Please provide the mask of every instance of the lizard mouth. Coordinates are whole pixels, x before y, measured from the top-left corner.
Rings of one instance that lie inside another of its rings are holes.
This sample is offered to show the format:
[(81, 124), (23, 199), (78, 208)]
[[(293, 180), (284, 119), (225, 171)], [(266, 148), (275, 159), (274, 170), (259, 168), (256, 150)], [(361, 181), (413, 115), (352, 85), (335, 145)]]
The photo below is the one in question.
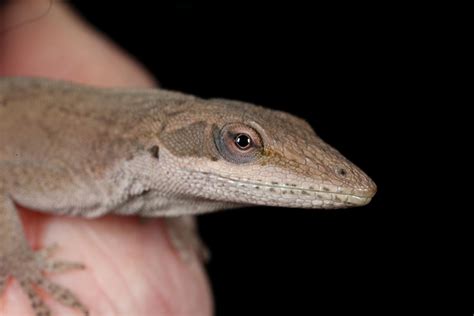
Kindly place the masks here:
[(290, 184), (281, 184), (273, 182), (269, 183), (246, 179), (238, 179), (210, 173), (205, 173), (209, 178), (217, 182), (221, 182), (225, 190), (235, 192), (239, 197), (236, 202), (241, 202), (262, 205), (279, 206), (301, 208), (337, 208), (358, 206), (362, 206), (368, 204), (375, 193), (373, 190), (361, 190), (350, 188), (345, 188), (338, 186), (326, 185), (322, 185), (318, 188), (311, 187), (305, 188)]

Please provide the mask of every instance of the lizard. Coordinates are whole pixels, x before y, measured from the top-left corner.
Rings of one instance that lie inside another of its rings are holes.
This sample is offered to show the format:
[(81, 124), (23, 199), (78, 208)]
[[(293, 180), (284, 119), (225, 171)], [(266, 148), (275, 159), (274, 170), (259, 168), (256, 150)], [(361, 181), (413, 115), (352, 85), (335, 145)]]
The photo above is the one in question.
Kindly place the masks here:
[(147, 217), (162, 217), (170, 220), (171, 235), (175, 232), (177, 244), (181, 241), (199, 246), (198, 237), (184, 230), (193, 230), (189, 220), (191, 215), (227, 209), (258, 205), (297, 208), (341, 208), (364, 205), (370, 202), (376, 191), (376, 185), (365, 173), (320, 138), (306, 121), (291, 114), (243, 102), (223, 99), (207, 99), (162, 89), (102, 88), (43, 78), (4, 77), (0, 81), (0, 296), (9, 278), (15, 278), (29, 297), (35, 315), (50, 315), (50, 311), (35, 290), (39, 286), (61, 303), (89, 315), (88, 308), (69, 290), (49, 281), (44, 273), (85, 267), (80, 263), (51, 260), (49, 247), (34, 252), (28, 245), (18, 213), (18, 206), (56, 214), (93, 218), (107, 214), (132, 215)]

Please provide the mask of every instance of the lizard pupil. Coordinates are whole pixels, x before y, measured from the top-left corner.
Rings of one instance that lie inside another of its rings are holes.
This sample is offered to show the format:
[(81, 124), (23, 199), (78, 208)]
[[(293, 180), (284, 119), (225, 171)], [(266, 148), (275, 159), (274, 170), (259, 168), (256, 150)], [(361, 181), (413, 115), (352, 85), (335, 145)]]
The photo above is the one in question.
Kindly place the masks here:
[(251, 139), (248, 135), (244, 134), (240, 134), (236, 136), (234, 140), (235, 143), (239, 149), (246, 149), (250, 147), (251, 143)]

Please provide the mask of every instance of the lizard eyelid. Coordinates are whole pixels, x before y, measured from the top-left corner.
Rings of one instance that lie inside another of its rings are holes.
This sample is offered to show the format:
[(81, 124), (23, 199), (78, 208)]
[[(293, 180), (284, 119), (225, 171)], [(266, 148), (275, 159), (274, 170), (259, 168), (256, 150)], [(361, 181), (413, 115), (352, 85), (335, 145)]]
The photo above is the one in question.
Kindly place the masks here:
[(263, 145), (260, 134), (256, 130), (249, 126), (239, 123), (232, 123), (224, 126), (216, 136), (215, 139), (215, 144), (220, 155), (225, 159), (230, 162), (241, 164), (242, 163), (247, 163), (255, 160), (258, 158), (258, 154), (263, 150)]

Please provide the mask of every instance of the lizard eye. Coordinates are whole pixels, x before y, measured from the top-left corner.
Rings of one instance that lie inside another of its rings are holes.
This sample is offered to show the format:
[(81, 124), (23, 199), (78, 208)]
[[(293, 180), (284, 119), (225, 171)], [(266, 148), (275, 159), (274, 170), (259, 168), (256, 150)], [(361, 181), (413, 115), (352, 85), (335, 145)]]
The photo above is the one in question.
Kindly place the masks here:
[(215, 143), (218, 150), (222, 157), (227, 160), (234, 163), (246, 163), (254, 160), (258, 158), (258, 154), (263, 150), (263, 144), (260, 136), (256, 130), (246, 125), (240, 123), (226, 124), (215, 137)]
[(244, 150), (248, 149), (252, 144), (252, 140), (249, 135), (245, 134), (240, 134), (235, 137), (234, 141), (236, 145), (239, 149)]

